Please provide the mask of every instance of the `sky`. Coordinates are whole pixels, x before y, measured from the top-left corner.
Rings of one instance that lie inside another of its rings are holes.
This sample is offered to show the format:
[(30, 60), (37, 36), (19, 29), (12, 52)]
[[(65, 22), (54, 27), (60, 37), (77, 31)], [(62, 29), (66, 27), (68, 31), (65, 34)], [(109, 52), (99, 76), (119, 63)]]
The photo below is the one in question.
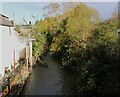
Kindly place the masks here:
[[(43, 7), (49, 3), (50, 2), (2, 2), (2, 12), (0, 12), (1, 13), (8, 16), (10, 19), (14, 19), (17, 24), (22, 24), (24, 23), (23, 20), (24, 17), (27, 22), (29, 21), (32, 21), (34, 23), (36, 20), (37, 19), (41, 19), (43, 15), (44, 12)], [(111, 17), (112, 15), (112, 13), (115, 9), (118, 10), (118, 3), (116, 2), (84, 2), (89, 6), (90, 6), (94, 8), (99, 12), (102, 19), (107, 19)], [(36, 18), (36, 19), (35, 20), (32, 16), (33, 14)]]

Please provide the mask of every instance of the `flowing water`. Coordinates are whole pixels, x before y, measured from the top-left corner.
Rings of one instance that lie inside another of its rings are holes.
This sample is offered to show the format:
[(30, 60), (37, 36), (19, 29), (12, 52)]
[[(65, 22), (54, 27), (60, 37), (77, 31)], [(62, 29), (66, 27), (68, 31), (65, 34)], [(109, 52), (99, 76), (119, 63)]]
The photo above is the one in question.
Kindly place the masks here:
[(52, 58), (51, 54), (48, 53), (47, 56), (46, 54), (43, 60), (45, 61), (43, 61), (45, 65), (48, 65), (48, 67), (42, 66), (38, 64), (35, 68), (34, 67), (32, 73), (29, 77), (21, 93), (21, 95), (72, 95), (74, 94), (73, 90), (74, 92), (73, 86), (74, 88), (74, 79), (70, 72), (66, 72), (59, 63)]

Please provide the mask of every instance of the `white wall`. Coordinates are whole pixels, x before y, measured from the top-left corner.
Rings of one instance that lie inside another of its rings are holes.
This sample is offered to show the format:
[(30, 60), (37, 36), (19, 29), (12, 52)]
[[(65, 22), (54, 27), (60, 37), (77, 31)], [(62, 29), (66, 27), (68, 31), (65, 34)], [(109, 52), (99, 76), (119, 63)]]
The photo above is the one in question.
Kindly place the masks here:
[(1, 73), (0, 77), (2, 74), (2, 26), (0, 24), (0, 75)]
[(26, 47), (26, 43), (21, 43), (21, 41), (19, 39), (18, 33), (15, 31), (13, 27), (10, 27), (10, 28), (6, 26), (2, 26), (2, 32), (1, 30), (2, 34), (1, 37), (2, 35), (2, 44), (3, 42), (2, 49), (2, 53), (0, 52), (2, 56), (2, 62), (0, 58), (0, 61), (2, 63), (2, 67), (0, 69), (0, 75), (1, 73), (3, 77), (4, 73), (4, 68), (7, 67), (11, 68), (11, 65), (14, 65), (14, 50), (15, 52), (15, 58), (16, 56), (15, 61), (17, 64), (17, 60), (18, 62), (20, 56), (18, 55), (20, 55), (20, 51)]
[(7, 67), (11, 67), (11, 66), (13, 63), (12, 59), (13, 59), (12, 53), (13, 55), (13, 50), (12, 46), (13, 46), (11, 38), (11, 34), (9, 30), (9, 27), (3, 26), (2, 27), (2, 34), (3, 40), (2, 38), (3, 42), (2, 49), (3, 49), (2, 56), (2, 67), (3, 65), (2, 72), (3, 70), (2, 76), (4, 73), (4, 68)]

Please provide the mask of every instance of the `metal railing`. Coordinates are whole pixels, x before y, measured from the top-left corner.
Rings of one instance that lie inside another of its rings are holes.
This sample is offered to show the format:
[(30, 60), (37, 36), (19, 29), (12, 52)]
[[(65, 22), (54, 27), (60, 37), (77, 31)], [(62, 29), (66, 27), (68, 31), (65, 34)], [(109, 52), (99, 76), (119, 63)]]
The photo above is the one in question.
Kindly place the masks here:
[[(16, 69), (11, 72), (4, 78), (3, 79), (0, 83), (1, 86), (2, 84), (2, 93), (4, 91), (9, 84), (10, 83), (14, 80), (14, 77), (18, 74), (20, 70), (23, 66), (25, 64), (25, 60), (26, 59), (22, 60), (16, 68)], [(8, 83), (8, 77), (10, 81)]]

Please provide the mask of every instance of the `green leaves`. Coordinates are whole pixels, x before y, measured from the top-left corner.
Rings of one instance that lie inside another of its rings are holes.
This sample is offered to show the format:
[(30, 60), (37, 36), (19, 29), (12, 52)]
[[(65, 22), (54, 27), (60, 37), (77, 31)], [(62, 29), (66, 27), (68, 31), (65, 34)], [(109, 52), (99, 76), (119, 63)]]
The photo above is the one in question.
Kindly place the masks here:
[[(78, 56), (84, 58), (85, 55), (82, 53), (86, 52), (83, 50), (86, 48), (87, 38), (91, 36), (91, 31), (94, 30), (95, 26), (95, 23), (96, 25), (99, 19), (99, 16), (96, 10), (92, 8), (91, 8), (86, 5), (82, 3), (78, 3), (80, 4), (75, 4), (77, 5), (71, 8), (71, 9), (67, 11), (61, 16), (58, 18), (62, 18), (58, 26), (58, 31), (57, 29), (56, 35), (53, 39), (53, 41), (51, 45), (51, 49), (50, 50), (55, 53), (59, 53), (61, 57), (63, 63), (69, 64), (69, 63), (74, 60), (70, 60), (72, 59), (78, 59)], [(77, 53), (79, 53), (75, 56), (73, 55)], [(93, 16), (94, 18), (96, 21), (93, 20)], [(70, 56), (72, 57), (67, 57)]]
[[(120, 84), (117, 78), (118, 77), (118, 73), (117, 69), (119, 66), (119, 46), (117, 43), (117, 37), (118, 39), (117, 33), (118, 21), (115, 19), (111, 19), (100, 22), (99, 13), (94, 9), (82, 3), (79, 3), (70, 8), (71, 9), (67, 8), (67, 9), (68, 10), (63, 12), (65, 13), (55, 17), (51, 16), (46, 17), (44, 20), (37, 21), (35, 25), (35, 30), (33, 34), (33, 35), (36, 39), (36, 43), (35, 41), (33, 45), (33, 49), (34, 54), (37, 58), (47, 49), (48, 49), (55, 55), (57, 55), (57, 57), (66, 68), (69, 68), (76, 73), (77, 77), (77, 86), (78, 94), (83, 97), (87, 95), (92, 97), (94, 96), (101, 95), (99, 96), (106, 95), (110, 93), (109, 85), (111, 89), (113, 84), (114, 85), (118, 85)], [(119, 93), (115, 90), (117, 89), (112, 89), (114, 93)], [(54, 6), (52, 5), (48, 7), (57, 7), (56, 5)], [(116, 86), (118, 89), (120, 88)], [(115, 66), (113, 65), (116, 64)]]

